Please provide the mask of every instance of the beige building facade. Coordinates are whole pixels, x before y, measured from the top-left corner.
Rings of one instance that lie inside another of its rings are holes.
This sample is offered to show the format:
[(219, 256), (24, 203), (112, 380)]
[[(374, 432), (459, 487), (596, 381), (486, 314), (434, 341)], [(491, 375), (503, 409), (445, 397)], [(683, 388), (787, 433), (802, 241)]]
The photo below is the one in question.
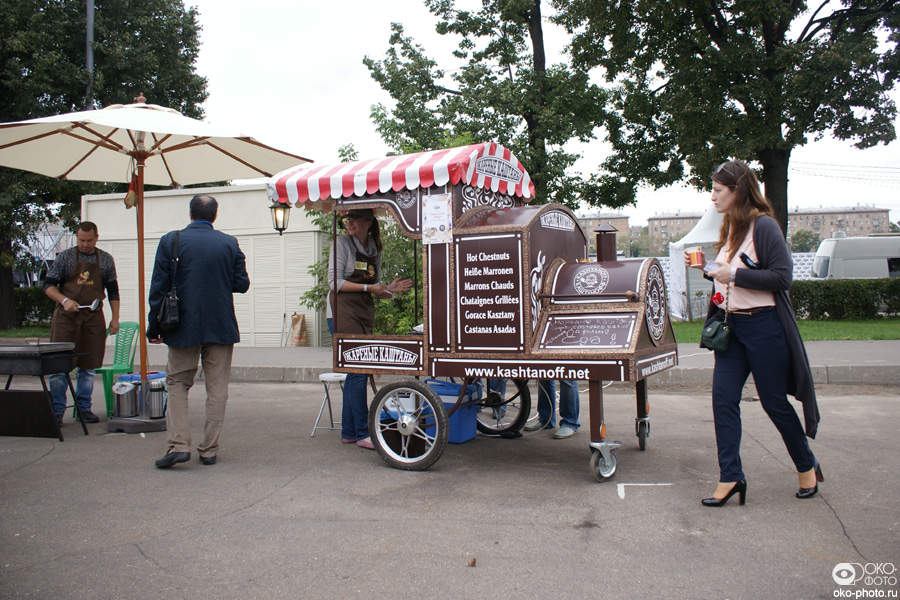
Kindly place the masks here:
[(890, 231), (889, 209), (858, 205), (853, 207), (808, 209), (796, 209), (789, 212), (788, 231), (789, 236), (797, 231), (806, 230), (816, 233), (820, 238), (864, 236), (874, 233), (881, 233)]
[(589, 247), (588, 252), (589, 256), (596, 256), (596, 234), (594, 230), (598, 225), (608, 223), (616, 229), (616, 249), (627, 254), (630, 238), (629, 217), (623, 214), (611, 212), (609, 213), (599, 213), (578, 218), (578, 221), (588, 240)]
[[(169, 231), (182, 228), (189, 223), (189, 201), (194, 194), (207, 193), (216, 197), (219, 207), (215, 228), (236, 237), (245, 256), (251, 286), (247, 293), (234, 295), (235, 311), (241, 335), (240, 346), (263, 347), (279, 347), (282, 343), (285, 319), (295, 312), (305, 316), (308, 345), (329, 345), (330, 341), (323, 314), (299, 305), (299, 296), (315, 284), (308, 268), (320, 257), (330, 241), (329, 236), (317, 230), (302, 209), (292, 208), (289, 228), (281, 237), (273, 230), (265, 184), (257, 184), (145, 192), (144, 263), (145, 297), (149, 288), (156, 250), (161, 236)], [(122, 194), (85, 195), (82, 199), (81, 219), (96, 222), (99, 232), (98, 247), (112, 254), (115, 259), (121, 299), (120, 320), (138, 321), (138, 259), (135, 209), (125, 209)]]
[(699, 221), (702, 215), (701, 213), (678, 213), (657, 215), (648, 218), (648, 230), (651, 254), (657, 256), (668, 255), (668, 244), (684, 237)]
[[(857, 206), (853, 207), (809, 209), (796, 209), (789, 212), (788, 221), (788, 237), (799, 230), (808, 230), (818, 234), (819, 238), (863, 236), (875, 233), (888, 232), (890, 227), (889, 210), (872, 206)], [(703, 215), (692, 213), (675, 213), (658, 215), (648, 218), (648, 225), (651, 253), (655, 255), (668, 255), (668, 244), (684, 237), (697, 223)]]

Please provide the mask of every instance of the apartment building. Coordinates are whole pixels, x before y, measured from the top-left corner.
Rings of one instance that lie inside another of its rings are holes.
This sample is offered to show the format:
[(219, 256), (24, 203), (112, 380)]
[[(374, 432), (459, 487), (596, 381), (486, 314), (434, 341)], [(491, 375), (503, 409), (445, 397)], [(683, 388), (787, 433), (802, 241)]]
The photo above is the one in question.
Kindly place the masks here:
[(685, 236), (700, 220), (702, 213), (683, 213), (679, 211), (675, 213), (661, 214), (648, 218), (648, 230), (651, 254), (660, 256), (668, 254), (668, 244)]
[(788, 235), (801, 230), (808, 230), (818, 234), (819, 238), (863, 236), (875, 233), (888, 232), (890, 224), (889, 217), (889, 209), (872, 206), (857, 205), (850, 207), (802, 209), (795, 209), (789, 212), (788, 227)]
[(578, 218), (579, 223), (588, 238), (589, 250), (589, 255), (596, 255), (596, 235), (593, 230), (599, 225), (609, 223), (617, 230), (616, 235), (616, 246), (617, 250), (627, 253), (630, 238), (629, 217), (621, 213), (610, 212), (606, 213), (597, 213)]
[[(862, 236), (890, 231), (889, 209), (859, 205), (850, 207), (802, 209), (790, 210), (788, 218), (788, 237), (797, 231), (808, 230), (817, 234), (820, 238)], [(668, 244), (681, 238), (694, 227), (702, 215), (698, 213), (684, 213), (678, 212), (673, 214), (661, 214), (648, 218), (648, 224), (651, 255), (668, 255)]]

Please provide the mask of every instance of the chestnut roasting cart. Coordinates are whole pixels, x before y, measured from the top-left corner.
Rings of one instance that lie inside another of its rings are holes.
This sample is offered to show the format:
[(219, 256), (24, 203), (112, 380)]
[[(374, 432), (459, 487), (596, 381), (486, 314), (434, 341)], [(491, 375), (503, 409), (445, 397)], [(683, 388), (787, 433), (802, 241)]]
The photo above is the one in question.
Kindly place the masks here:
[[(310, 202), (334, 214), (356, 208), (370, 208), (392, 217), (403, 234), (417, 241), (422, 257), (422, 330), (403, 335), (334, 334), (333, 343), (335, 372), (401, 375), (402, 381), (380, 387), (369, 406), (369, 429), (376, 450), (390, 466), (411, 470), (427, 469), (439, 459), (448, 442), (448, 417), (460, 407), (470, 383), (481, 379), (477, 425), (482, 434), (513, 435), (525, 424), (531, 407), (528, 379), (587, 380), (589, 385), (590, 471), (599, 482), (614, 476), (618, 443), (608, 441), (603, 411), (603, 381), (635, 382), (637, 412), (635, 429), (640, 449), (644, 449), (650, 430), (646, 377), (678, 364), (676, 341), (669, 317), (663, 272), (656, 258), (616, 260), (614, 228), (601, 226), (597, 232), (597, 260), (588, 262), (586, 237), (571, 210), (560, 204), (529, 205), (535, 191), (527, 172), (509, 150), (492, 142), (462, 147), (330, 166), (303, 165), (277, 174), (267, 185), (272, 201), (297, 206)], [(463, 379), (462, 391), (450, 410), (421, 378), (449, 377)], [(505, 393), (484, 380), (512, 380)]]

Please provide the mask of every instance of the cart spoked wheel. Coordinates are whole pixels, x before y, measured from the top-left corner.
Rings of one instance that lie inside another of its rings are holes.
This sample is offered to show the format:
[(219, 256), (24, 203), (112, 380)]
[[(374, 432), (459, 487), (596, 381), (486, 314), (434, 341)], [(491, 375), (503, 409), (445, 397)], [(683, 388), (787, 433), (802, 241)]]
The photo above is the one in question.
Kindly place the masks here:
[(636, 434), (638, 438), (638, 444), (639, 450), (644, 451), (646, 448), (646, 441), (649, 436), (649, 422), (645, 421), (639, 421), (637, 424), (637, 429)]
[(503, 380), (502, 390), (489, 390), (488, 380), (483, 380), (485, 393), (480, 404), (476, 422), (477, 430), (484, 434), (491, 435), (499, 435), (505, 432), (517, 432), (524, 427), (529, 417), (531, 410), (530, 392), (526, 380)]
[(591, 449), (590, 468), (591, 472), (597, 481), (602, 482), (612, 477), (616, 470), (617, 463), (615, 450), (610, 450), (609, 455), (609, 460), (605, 459), (599, 450)]
[(383, 386), (375, 396), (370, 406), (368, 422), (370, 435), (376, 450), (387, 464), (395, 468), (406, 470), (426, 470), (439, 459), (447, 445), (449, 436), (448, 419), (442, 402), (437, 394), (429, 387), (416, 381), (407, 381)]

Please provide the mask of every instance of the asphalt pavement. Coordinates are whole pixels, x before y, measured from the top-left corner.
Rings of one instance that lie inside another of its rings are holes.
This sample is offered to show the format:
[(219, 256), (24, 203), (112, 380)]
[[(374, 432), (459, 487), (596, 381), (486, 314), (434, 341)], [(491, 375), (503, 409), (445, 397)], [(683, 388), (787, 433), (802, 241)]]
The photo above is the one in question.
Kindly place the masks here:
[[(599, 484), (588, 469), (587, 394), (582, 392), (582, 428), (569, 440), (554, 440), (547, 430), (510, 440), (480, 436), (464, 444), (450, 445), (429, 471), (407, 472), (387, 467), (375, 452), (340, 443), (338, 431), (310, 432), (323, 394), (319, 383), (233, 382), (217, 465), (204, 467), (196, 459), (164, 472), (152, 464), (165, 451), (166, 433), (107, 434), (105, 422), (90, 426), (86, 437), (67, 414), (64, 440), (0, 436), (0, 598), (240, 600), (282, 598), (730, 598), (835, 598), (840, 593), (874, 592), (861, 597), (896, 597), (896, 579), (839, 585), (832, 574), (841, 562), (886, 573), (900, 563), (900, 481), (897, 476), (900, 447), (900, 385), (819, 385), (822, 420), (817, 439), (811, 442), (826, 477), (816, 498), (796, 500), (797, 478), (780, 438), (757, 401), (744, 402), (742, 459), (748, 480), (747, 504), (705, 509), (698, 500), (712, 492), (718, 476), (708, 383), (671, 385), (652, 377), (650, 387), (652, 428), (646, 451), (639, 451), (634, 434), (634, 394), (627, 384), (614, 384), (605, 391), (608, 438), (622, 441), (615, 477)], [(203, 384), (192, 389), (191, 420), (195, 444), (202, 431)], [(897, 346), (889, 344), (866, 360), (884, 360), (896, 377)], [(855, 342), (833, 356), (863, 360)], [(682, 369), (696, 358), (682, 351)], [(315, 356), (291, 349), (289, 356)]]

